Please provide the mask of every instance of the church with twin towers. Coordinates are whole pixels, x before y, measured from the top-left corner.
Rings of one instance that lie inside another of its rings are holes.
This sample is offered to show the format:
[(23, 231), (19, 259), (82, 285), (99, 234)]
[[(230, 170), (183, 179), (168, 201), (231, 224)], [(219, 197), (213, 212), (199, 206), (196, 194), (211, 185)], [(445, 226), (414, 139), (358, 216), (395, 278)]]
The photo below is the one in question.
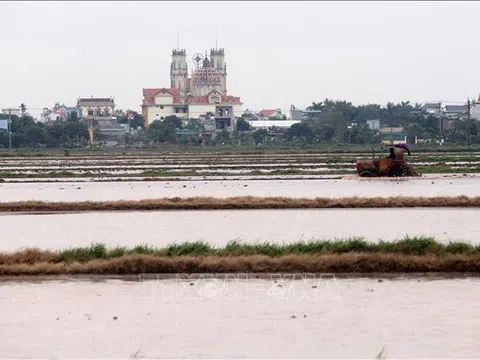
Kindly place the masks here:
[(143, 88), (142, 112), (146, 126), (157, 120), (162, 120), (169, 116), (174, 115), (183, 119), (210, 119), (215, 120), (217, 130), (233, 131), (235, 124), (235, 119), (242, 115), (242, 103), (239, 97), (228, 94), (227, 87), (227, 66), (225, 60), (225, 52), (223, 48), (213, 48), (209, 51), (195, 53), (188, 55), (185, 49), (180, 49), (178, 47), (171, 52), (170, 77), (170, 86), (159, 88)]
[(206, 96), (210, 91), (215, 90), (223, 94), (227, 94), (226, 80), (227, 74), (227, 67), (225, 61), (225, 53), (223, 48), (221, 49), (210, 49), (209, 58), (207, 52), (203, 55), (199, 53), (192, 55), (192, 60), (194, 68), (191, 74), (189, 74), (187, 59), (187, 54), (185, 49), (180, 50), (176, 49), (172, 51), (172, 59), (170, 73), (171, 83), (171, 87), (179, 90), (183, 95), (190, 94), (193, 96)]

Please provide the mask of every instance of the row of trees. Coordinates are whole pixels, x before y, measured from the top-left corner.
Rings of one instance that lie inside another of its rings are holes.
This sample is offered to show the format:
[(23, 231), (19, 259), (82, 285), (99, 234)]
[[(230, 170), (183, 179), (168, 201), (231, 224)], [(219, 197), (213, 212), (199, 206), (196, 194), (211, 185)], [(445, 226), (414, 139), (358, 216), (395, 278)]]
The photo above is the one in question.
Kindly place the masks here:
[[(338, 143), (369, 144), (380, 141), (376, 133), (367, 126), (367, 120), (379, 119), (382, 126), (397, 127), (404, 127), (406, 136), (435, 139), (443, 136), (450, 142), (465, 142), (469, 131), (477, 139), (477, 123), (473, 121), (470, 129), (465, 121), (458, 121), (452, 129), (441, 134), (439, 130), (439, 120), (423, 112), (418, 104), (412, 105), (408, 102), (388, 103), (385, 107), (375, 104), (356, 106), (349, 102), (326, 99), (321, 102), (315, 102), (306, 110), (314, 110), (306, 120), (292, 126), (286, 132), (275, 128), (253, 131), (247, 121), (242, 117), (237, 120), (236, 130), (231, 136), (224, 131), (218, 134), (213, 144), (229, 144), (248, 145), (271, 142), (287, 145), (299, 144)], [(46, 124), (35, 122), (31, 116), (26, 115), (22, 107), (22, 117), (12, 116), (12, 147), (77, 147), (88, 146), (89, 142), (88, 125), (78, 120), (74, 112), (66, 121), (56, 121)], [(202, 131), (202, 122), (193, 119), (184, 124), (180, 118), (171, 115), (162, 121), (153, 121), (148, 128), (144, 128), (144, 118), (135, 111), (133, 120), (127, 119), (127, 112), (116, 113), (118, 124), (129, 123), (136, 132), (125, 135), (125, 144), (132, 145), (157, 143), (186, 144), (201, 144), (198, 136)], [(0, 129), (0, 147), (8, 147), (8, 134)], [(178, 134), (178, 130), (186, 131), (187, 135)], [(0, 119), (8, 117), (0, 114)], [(192, 131), (189, 136), (187, 130)]]
[[(12, 147), (16, 148), (23, 147), (37, 147), (41, 146), (52, 147), (78, 147), (88, 144), (89, 135), (87, 125), (79, 122), (78, 119), (69, 119), (65, 122), (61, 121), (57, 121), (47, 126), (43, 123), (34, 121), (32, 117), (28, 115), (24, 115), (20, 117), (11, 116)], [(0, 130), (0, 147), (7, 148), (9, 145), (8, 132)], [(0, 119), (6, 119), (6, 115), (0, 115)]]
[[(451, 128), (443, 130), (440, 126), (440, 119), (422, 110), (421, 105), (417, 103), (413, 105), (408, 101), (395, 104), (390, 102), (384, 107), (377, 104), (370, 104), (357, 106), (353, 106), (352, 103), (345, 101), (334, 101), (326, 98), (323, 102), (314, 103), (306, 110), (321, 110), (320, 116), (313, 115), (321, 124), (332, 123), (338, 125), (337, 129), (341, 134), (343, 128), (343, 135), (337, 133), (337, 140), (349, 138), (353, 142), (357, 142), (359, 134), (361, 140), (366, 136), (373, 136), (368, 131), (366, 125), (367, 120), (374, 119), (379, 119), (383, 127), (403, 127), (405, 135), (409, 137), (417, 137), (427, 139), (438, 139), (442, 137), (447, 141), (452, 142), (463, 142), (467, 141), (469, 134), (477, 140), (478, 129), (477, 122), (456, 121)], [(353, 123), (358, 126), (353, 130), (349, 130), (347, 125)]]
[[(22, 116), (11, 115), (12, 148), (31, 147), (31, 148), (42, 147), (56, 147), (69, 148), (84, 147), (88, 146), (90, 140), (87, 123), (80, 120), (75, 112), (71, 113), (65, 121), (61, 120), (57, 120), (46, 123), (35, 121), (32, 116), (28, 115), (26, 111), (26, 106), (22, 103), (21, 112)], [(128, 120), (126, 114), (122, 112), (116, 117), (119, 124), (128, 123), (134, 128), (142, 129), (144, 126), (144, 121), (142, 116), (134, 112), (134, 120)], [(8, 132), (0, 130), (0, 148), (8, 148), (9, 144), (9, 139)], [(5, 114), (0, 114), (0, 120), (4, 120), (10, 117)], [(102, 135), (96, 135), (97, 139), (102, 140)]]
[[(413, 105), (409, 102), (394, 103), (390, 102), (385, 106), (377, 104), (369, 104), (356, 106), (347, 101), (326, 99), (321, 102), (315, 102), (306, 109), (313, 112), (308, 115), (308, 119), (292, 126), (281, 136), (274, 140), (285, 144), (342, 143), (365, 144), (380, 143), (381, 137), (367, 125), (367, 120), (379, 120), (382, 127), (403, 127), (403, 133), (409, 138), (438, 139), (443, 138), (450, 143), (466, 143), (470, 134), (473, 140), (478, 142), (478, 122), (456, 121), (451, 128), (440, 131), (440, 119), (423, 111), (420, 104)], [(264, 139), (263, 142), (268, 141), (268, 131), (258, 130), (253, 135), (252, 141), (256, 143), (258, 139)], [(241, 130), (247, 130), (248, 124)], [(274, 133), (279, 130), (272, 129)], [(240, 131), (240, 125), (236, 128)]]

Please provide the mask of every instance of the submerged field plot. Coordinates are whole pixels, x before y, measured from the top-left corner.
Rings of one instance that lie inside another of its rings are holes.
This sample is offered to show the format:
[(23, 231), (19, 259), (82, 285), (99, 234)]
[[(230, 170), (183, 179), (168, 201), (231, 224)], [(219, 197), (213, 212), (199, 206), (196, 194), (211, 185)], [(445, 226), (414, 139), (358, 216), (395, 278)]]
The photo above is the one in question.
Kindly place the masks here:
[[(33, 157), (0, 158), (0, 177), (6, 181), (16, 179), (40, 179), (91, 178), (96, 179), (105, 178), (119, 180), (133, 178), (175, 178), (224, 176), (284, 176), (288, 178), (303, 176), (319, 177), (327, 175), (344, 175), (355, 174), (355, 163), (357, 159), (368, 159), (372, 154), (366, 153), (331, 152), (327, 153), (243, 153), (239, 151), (230, 154), (220, 153), (197, 153), (193, 152), (183, 153), (158, 153), (122, 155), (83, 155), (61, 156), (56, 155)], [(480, 173), (480, 152), (471, 152), (465, 153), (452, 152), (432, 153), (424, 152), (408, 157), (407, 161), (423, 174), (469, 174)]]
[[(475, 220), (480, 202), (479, 172), (480, 152), (419, 153), (408, 160), (426, 175), (421, 178), (361, 179), (354, 174), (355, 159), (365, 155), (355, 152), (305, 153), (150, 153), (146, 154), (49, 156), (0, 159), (1, 184), (0, 221), (5, 229), (16, 228), (16, 232), (6, 232), (14, 240), (3, 242), (4, 256), (0, 271), (6, 275), (76, 274), (118, 274), (194, 272), (340, 272), (344, 273), (399, 272), (461, 272), (478, 273), (480, 264), (476, 236), (480, 231)], [(182, 249), (225, 245), (235, 238), (241, 243), (270, 242), (272, 249), (299, 241), (313, 239), (315, 245), (298, 245), (296, 249), (315, 249), (319, 251), (297, 251), (283, 250), (276, 254), (257, 250), (247, 253), (210, 250), (170, 253), (149, 247), (166, 247), (174, 241)], [(424, 250), (419, 252), (391, 250), (395, 247), (374, 248), (373, 243), (393, 241), (408, 235), (410, 243)], [(59, 257), (52, 252), (87, 246), (94, 242), (105, 243), (107, 247), (71, 250), (77, 254), (100, 252), (89, 259)], [(359, 241), (342, 242), (336, 239), (360, 238), (367, 239), (368, 246)], [(349, 251), (337, 251), (321, 242), (325, 240)], [(263, 180), (251, 180), (256, 176)]]

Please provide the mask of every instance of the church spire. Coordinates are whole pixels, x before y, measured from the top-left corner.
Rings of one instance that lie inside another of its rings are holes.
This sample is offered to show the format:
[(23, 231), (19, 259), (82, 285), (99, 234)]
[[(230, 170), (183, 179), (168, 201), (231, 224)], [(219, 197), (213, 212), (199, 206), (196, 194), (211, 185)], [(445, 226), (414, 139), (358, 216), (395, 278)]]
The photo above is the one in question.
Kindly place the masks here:
[(210, 67), (210, 62), (208, 58), (207, 51), (205, 51), (205, 57), (203, 61), (203, 68), (207, 68)]

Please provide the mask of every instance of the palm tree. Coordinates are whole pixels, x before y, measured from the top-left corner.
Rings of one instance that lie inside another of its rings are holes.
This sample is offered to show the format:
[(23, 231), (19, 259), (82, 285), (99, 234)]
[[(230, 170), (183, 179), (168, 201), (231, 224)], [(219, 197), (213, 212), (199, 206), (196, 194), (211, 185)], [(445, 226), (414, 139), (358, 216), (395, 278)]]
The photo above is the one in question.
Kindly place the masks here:
[(311, 106), (307, 107), (307, 110), (314, 110), (316, 111), (321, 110), (319, 111), (323, 110), (324, 106), (324, 103), (322, 102), (318, 102), (320, 103), (313, 102)]

